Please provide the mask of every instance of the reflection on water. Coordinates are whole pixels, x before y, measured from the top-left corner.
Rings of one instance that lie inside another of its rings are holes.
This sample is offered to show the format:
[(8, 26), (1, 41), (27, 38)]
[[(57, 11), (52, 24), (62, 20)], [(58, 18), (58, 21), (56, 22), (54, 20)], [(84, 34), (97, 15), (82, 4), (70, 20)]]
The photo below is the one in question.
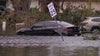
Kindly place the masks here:
[(57, 47), (59, 48), (55, 47), (54, 50), (55, 48), (54, 52), (55, 56), (98, 56), (98, 48), (94, 47)]
[(19, 48), (15, 47), (4, 47), (0, 46), (0, 56), (99, 56), (98, 53), (98, 48), (96, 47), (57, 47), (57, 46), (50, 48), (51, 47), (42, 46), (28, 47)]
[(48, 51), (47, 47), (41, 46), (37, 47), (26, 47), (22, 48), (10, 47), (0, 47), (0, 56), (48, 56)]

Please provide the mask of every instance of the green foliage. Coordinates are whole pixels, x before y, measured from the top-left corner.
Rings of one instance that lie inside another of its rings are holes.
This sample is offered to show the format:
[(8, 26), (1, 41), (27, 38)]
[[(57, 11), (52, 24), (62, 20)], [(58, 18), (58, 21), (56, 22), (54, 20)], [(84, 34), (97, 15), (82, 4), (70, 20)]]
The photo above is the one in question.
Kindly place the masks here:
[(49, 20), (51, 19), (52, 20), (49, 14), (50, 13), (40, 12), (39, 9), (35, 8), (31, 8), (30, 11), (30, 12), (33, 16), (33, 19), (34, 17), (36, 21), (40, 21)]
[[(80, 26), (80, 21), (81, 23), (83, 19), (84, 21), (85, 17), (92, 16), (100, 16), (100, 11), (94, 11), (92, 8), (91, 13), (87, 11), (89, 11), (88, 8), (87, 9), (85, 5), (81, 5), (77, 6), (77, 7), (72, 5), (69, 3), (66, 7), (66, 9), (62, 12), (64, 13), (58, 13), (58, 15), (56, 17), (57, 20), (61, 20), (69, 22), (74, 24)], [(54, 20), (50, 17), (49, 13), (41, 12), (40, 12), (38, 8), (30, 8), (30, 13), (33, 14), (33, 18), (34, 17), (36, 22), (39, 21), (50, 20)]]
[(39, 9), (37, 8), (30, 8), (30, 13), (39, 13)]
[(96, 10), (94, 13), (94, 16), (98, 16), (96, 17), (100, 16), (100, 10)]
[(89, 11), (88, 8), (87, 9), (85, 5), (81, 5), (77, 6), (77, 7), (72, 5), (69, 3), (66, 7), (66, 9), (62, 12), (64, 13), (60, 13), (58, 16), (59, 19), (62, 20), (72, 23), (76, 25), (80, 26), (80, 21), (81, 23), (83, 19), (84, 21), (85, 17), (94, 16), (100, 16), (100, 11), (95, 11), (92, 9), (91, 8), (91, 13), (87, 11)]
[(48, 20), (52, 20), (52, 19), (49, 14), (49, 13), (40, 12), (40, 13), (34, 15), (37, 22), (38, 21), (43, 21)]
[[(18, 13), (13, 16), (16, 17), (16, 21), (19, 22), (23, 22), (24, 24), (23, 28), (24, 27), (27, 27), (32, 25), (37, 22), (42, 21), (48, 20), (52, 20), (49, 14), (50, 13), (40, 12), (38, 8), (30, 8), (30, 11), (26, 13), (21, 12), (23, 13)], [(18, 26), (20, 27), (17, 27), (18, 30), (21, 26)]]

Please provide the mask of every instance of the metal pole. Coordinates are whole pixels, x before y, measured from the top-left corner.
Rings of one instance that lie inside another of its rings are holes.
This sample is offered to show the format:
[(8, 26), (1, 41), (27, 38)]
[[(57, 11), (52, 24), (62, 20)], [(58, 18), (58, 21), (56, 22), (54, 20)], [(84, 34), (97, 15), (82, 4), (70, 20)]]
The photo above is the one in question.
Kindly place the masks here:
[(56, 21), (58, 32), (60, 35), (63, 42), (64, 40), (63, 35), (58, 28), (59, 28), (56, 17), (54, 17), (55, 22)]
[[(51, 17), (56, 21), (57, 27), (58, 28), (59, 28), (56, 17), (57, 13), (54, 6), (53, 2), (52, 2), (47, 5), (47, 6), (49, 10)], [(60, 30), (58, 30), (60, 35), (61, 35), (62, 40), (64, 41), (62, 33), (61, 34)]]
[(2, 27), (3, 35), (5, 35), (6, 29), (6, 21), (3, 21), (2, 23)]

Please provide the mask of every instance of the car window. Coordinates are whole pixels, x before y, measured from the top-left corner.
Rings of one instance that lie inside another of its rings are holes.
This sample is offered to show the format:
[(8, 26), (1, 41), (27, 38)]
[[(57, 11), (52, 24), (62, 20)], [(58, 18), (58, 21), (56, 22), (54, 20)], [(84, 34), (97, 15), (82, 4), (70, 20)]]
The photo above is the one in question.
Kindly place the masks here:
[(30, 27), (31, 29), (36, 28), (40, 28), (44, 26), (44, 22), (39, 22), (37, 23), (36, 23), (32, 26)]
[(41, 28), (43, 26), (32, 26), (32, 28)]
[(56, 27), (58, 25), (54, 22), (45, 22), (44, 26), (51, 27)]
[(97, 19), (92, 19), (92, 21), (99, 22), (100, 22), (100, 18), (95, 18)]
[(67, 27), (71, 26), (75, 26), (74, 25), (66, 22), (58, 22), (59, 25), (63, 26), (67, 26)]
[(44, 22), (39, 22), (37, 23), (36, 23), (32, 26), (43, 26), (44, 24)]

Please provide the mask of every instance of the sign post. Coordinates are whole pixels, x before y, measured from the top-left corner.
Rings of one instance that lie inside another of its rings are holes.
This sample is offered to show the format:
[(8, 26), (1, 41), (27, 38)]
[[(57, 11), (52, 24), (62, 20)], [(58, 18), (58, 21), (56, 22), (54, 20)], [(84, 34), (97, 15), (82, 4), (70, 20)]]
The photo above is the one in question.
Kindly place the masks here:
[(6, 29), (6, 21), (3, 21), (2, 24), (2, 30), (5, 35)]
[(2, 23), (2, 29), (5, 33), (6, 29), (6, 22), (4, 20)]
[[(52, 2), (47, 5), (47, 6), (49, 10), (51, 17), (55, 19), (55, 20), (57, 24), (57, 21), (55, 17), (57, 14), (57, 13), (54, 6), (53, 2)], [(61, 37), (64, 42), (64, 39), (62, 34), (59, 30), (59, 34), (63, 37)]]

